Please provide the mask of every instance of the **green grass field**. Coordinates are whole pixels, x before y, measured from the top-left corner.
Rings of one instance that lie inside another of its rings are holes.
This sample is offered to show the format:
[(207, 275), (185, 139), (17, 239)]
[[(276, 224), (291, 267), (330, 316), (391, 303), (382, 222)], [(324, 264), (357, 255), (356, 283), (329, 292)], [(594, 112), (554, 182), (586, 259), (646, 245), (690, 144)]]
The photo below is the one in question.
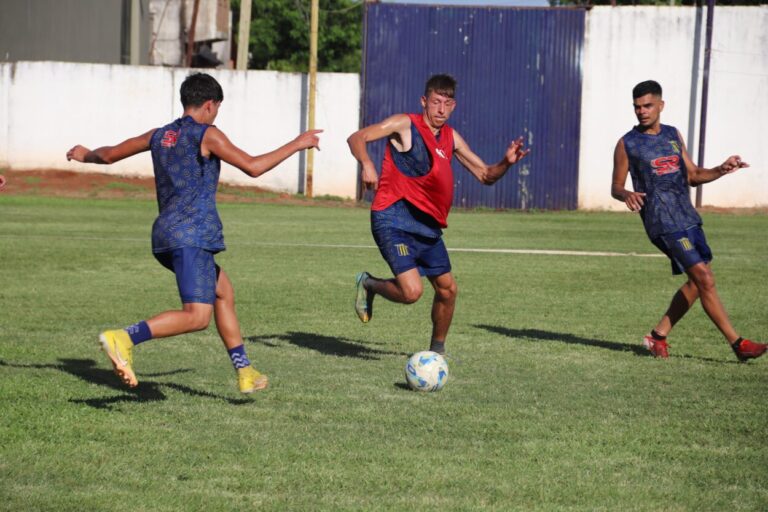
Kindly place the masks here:
[[(215, 330), (145, 343), (134, 352), (140, 386), (132, 392), (122, 388), (96, 343), (99, 330), (127, 325), (179, 304), (173, 278), (150, 255), (149, 235), (156, 208), (152, 201), (76, 200), (0, 196), (0, 510), (60, 511), (421, 510), (715, 511), (768, 509), (768, 401), (768, 357), (740, 365), (698, 305), (673, 331), (670, 360), (654, 360), (639, 343), (658, 318), (682, 280), (671, 277), (667, 260), (658, 257), (555, 255), (455, 251), (451, 254), (460, 294), (449, 342), (451, 378), (441, 393), (419, 394), (404, 388), (403, 368), (408, 354), (428, 346), (431, 291), (412, 307), (377, 301), (372, 323), (362, 325), (352, 311), (354, 274), (364, 269), (381, 276), (388, 272), (370, 238), (367, 209), (257, 204), (220, 204), (228, 250), (216, 259), (232, 277), (249, 357), (272, 379), (270, 389), (245, 398), (237, 392), (234, 373)], [(654, 254), (633, 214), (558, 212), (455, 212), (445, 243), (453, 249), (542, 249)], [(715, 255), (713, 266), (722, 298), (739, 332), (756, 340), (768, 340), (768, 215), (705, 214), (705, 228)]]

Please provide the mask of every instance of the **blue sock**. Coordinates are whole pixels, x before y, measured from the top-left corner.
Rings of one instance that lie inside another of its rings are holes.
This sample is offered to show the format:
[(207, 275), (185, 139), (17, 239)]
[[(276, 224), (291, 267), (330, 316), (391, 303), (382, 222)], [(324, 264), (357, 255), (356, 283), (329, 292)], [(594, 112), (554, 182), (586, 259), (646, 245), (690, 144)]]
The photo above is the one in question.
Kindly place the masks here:
[(134, 345), (136, 345), (145, 341), (152, 339), (152, 334), (150, 330), (146, 321), (141, 321), (123, 329), (129, 334), (129, 335)]
[(236, 370), (247, 367), (251, 364), (245, 352), (244, 344), (241, 345), (232, 349), (228, 349), (227, 351)]

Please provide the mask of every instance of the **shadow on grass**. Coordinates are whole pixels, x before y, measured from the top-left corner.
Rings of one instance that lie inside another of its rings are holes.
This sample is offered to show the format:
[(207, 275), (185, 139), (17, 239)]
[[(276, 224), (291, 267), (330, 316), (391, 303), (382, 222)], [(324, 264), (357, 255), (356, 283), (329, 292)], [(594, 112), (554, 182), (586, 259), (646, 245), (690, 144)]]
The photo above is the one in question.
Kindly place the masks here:
[[(556, 341), (566, 343), (593, 346), (610, 350), (625, 352), (632, 352), (637, 355), (647, 357), (652, 357), (648, 350), (640, 344), (629, 344), (584, 338), (565, 333), (560, 333), (535, 329), (511, 329), (499, 326), (483, 325), (475, 325), (475, 327), (487, 330), (491, 332), (507, 336), (513, 338), (518, 338), (541, 341)], [(687, 355), (671, 355), (670, 358), (688, 359), (692, 360), (722, 364), (742, 364), (737, 361), (731, 360), (725, 361), (717, 359)]]
[[(59, 359), (59, 364), (15, 364), (0, 360), (0, 366), (12, 368), (43, 370), (56, 370), (76, 377), (86, 382), (109, 388), (125, 394), (117, 396), (83, 399), (69, 399), (73, 403), (84, 404), (99, 409), (111, 409), (113, 405), (123, 402), (134, 403), (146, 403), (163, 401), (167, 398), (162, 388), (169, 388), (187, 395), (222, 400), (234, 405), (250, 403), (251, 399), (234, 399), (173, 383), (161, 383), (142, 379), (137, 387), (132, 389), (126, 389), (119, 381), (112, 371), (96, 367), (96, 361), (89, 359)], [(172, 371), (146, 375), (156, 377), (188, 372), (188, 368)]]
[(482, 325), (473, 326), (498, 334), (514, 338), (519, 338), (540, 341), (556, 341), (565, 343), (592, 346), (610, 350), (625, 352), (634, 352), (636, 355), (647, 356), (651, 355), (643, 346), (637, 345), (620, 343), (580, 337), (571, 334), (554, 332), (535, 329), (512, 329), (498, 326)]
[(410, 355), (403, 352), (389, 351), (370, 348), (357, 341), (305, 332), (290, 332), (283, 334), (246, 337), (246, 340), (272, 347), (279, 347), (281, 343), (276, 343), (275, 340), (282, 341), (304, 348), (311, 349), (326, 355), (357, 358), (361, 359), (378, 360), (382, 356), (405, 356)]

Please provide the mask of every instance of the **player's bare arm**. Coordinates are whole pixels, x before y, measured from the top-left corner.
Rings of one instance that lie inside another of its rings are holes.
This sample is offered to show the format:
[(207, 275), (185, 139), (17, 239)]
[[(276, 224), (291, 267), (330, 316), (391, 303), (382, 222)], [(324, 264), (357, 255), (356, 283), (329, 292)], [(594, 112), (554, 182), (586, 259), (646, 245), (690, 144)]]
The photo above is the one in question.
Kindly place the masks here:
[(348, 137), (347, 142), (354, 157), (360, 162), (362, 169), (362, 180), (365, 188), (376, 190), (378, 186), (378, 176), (374, 165), (367, 151), (367, 143), (387, 137), (398, 151), (408, 151), (411, 147), (411, 119), (405, 114), (396, 114), (379, 123), (370, 125), (359, 130)]
[(691, 186), (696, 186), (716, 180), (725, 175), (734, 172), (739, 169), (749, 167), (749, 164), (741, 160), (740, 155), (734, 155), (730, 156), (719, 166), (709, 169), (705, 169), (694, 164), (687, 151), (684, 140), (678, 130), (678, 136), (683, 145), (682, 152), (683, 157), (688, 173), (688, 181)]
[(270, 152), (255, 156), (250, 155), (232, 143), (224, 133), (214, 126), (210, 126), (206, 131), (201, 146), (201, 152), (205, 158), (212, 154), (239, 169), (251, 177), (257, 177), (269, 171), (297, 152), (311, 148), (319, 149), (319, 134), (324, 130), (318, 129), (304, 132), (288, 143)]
[(491, 165), (486, 164), (479, 156), (474, 153), (464, 139), (454, 129), (454, 154), (459, 161), (472, 175), (482, 183), (486, 185), (491, 185), (500, 179), (507, 171), (510, 167), (525, 157), (530, 152), (530, 148), (525, 150), (522, 137), (512, 141), (507, 148), (504, 156), (498, 163)]
[(636, 212), (640, 211), (644, 203), (645, 193), (631, 191), (626, 189), (625, 186), (629, 170), (629, 163), (623, 140), (620, 139), (616, 146), (614, 154), (614, 162), (611, 192), (612, 197), (625, 203), (629, 210)]
[(153, 129), (143, 134), (126, 140), (114, 146), (105, 146), (92, 150), (80, 145), (76, 145), (67, 152), (66, 157), (68, 161), (74, 160), (85, 163), (108, 164), (114, 163), (134, 155), (149, 150), (152, 135), (156, 129)]

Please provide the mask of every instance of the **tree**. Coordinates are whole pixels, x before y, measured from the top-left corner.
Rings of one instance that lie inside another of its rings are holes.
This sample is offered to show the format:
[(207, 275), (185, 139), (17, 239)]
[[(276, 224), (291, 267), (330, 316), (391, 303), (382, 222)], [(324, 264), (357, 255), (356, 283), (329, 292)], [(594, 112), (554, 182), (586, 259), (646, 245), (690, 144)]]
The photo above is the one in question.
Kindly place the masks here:
[[(249, 44), (249, 68), (301, 72), (308, 71), (309, 50), (310, 0), (252, 0), (252, 15)], [(318, 47), (318, 70), (329, 72), (359, 72), (361, 64), (362, 18), (362, 0), (320, 0)], [(235, 34), (239, 23), (240, 0), (232, 0), (235, 22)]]

